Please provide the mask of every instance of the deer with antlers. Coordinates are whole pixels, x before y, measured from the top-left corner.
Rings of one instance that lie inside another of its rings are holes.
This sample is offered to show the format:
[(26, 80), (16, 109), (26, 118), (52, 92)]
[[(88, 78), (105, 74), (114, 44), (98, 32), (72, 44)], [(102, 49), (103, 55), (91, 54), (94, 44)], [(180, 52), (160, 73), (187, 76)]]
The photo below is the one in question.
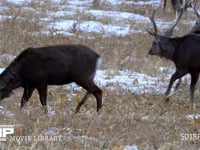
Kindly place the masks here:
[[(194, 25), (190, 31), (189, 29), (189, 32), (185, 34), (200, 34), (200, 16), (197, 10), (196, 11), (196, 7), (197, 1), (195, 1), (193, 7), (194, 14), (195, 14), (197, 18)], [(167, 31), (166, 31), (165, 35), (169, 37), (171, 37), (174, 29), (176, 25), (177, 25), (179, 21), (182, 16), (183, 12), (183, 9), (182, 9), (179, 14), (178, 18), (175, 24)], [(175, 90), (177, 90), (182, 82), (181, 78), (180, 78), (177, 83), (175, 87)]]
[[(181, 37), (176, 37), (172, 38), (170, 34), (172, 34), (173, 30), (177, 24), (181, 17), (180, 13), (179, 16), (175, 24), (170, 28), (163, 34), (158, 34), (157, 31), (157, 27), (154, 19), (155, 9), (151, 17), (149, 17), (152, 23), (154, 28), (154, 32), (148, 31), (149, 34), (154, 37), (154, 40), (150, 49), (149, 52), (150, 55), (156, 55), (171, 60), (175, 65), (176, 69), (175, 73), (171, 76), (168, 87), (165, 93), (167, 97), (169, 97), (170, 95), (170, 91), (174, 82), (178, 79), (179, 79), (189, 73), (191, 75), (190, 94), (191, 104), (193, 110), (193, 106), (194, 96), (195, 86), (199, 77), (200, 67), (200, 44), (199, 46), (200, 40), (200, 35), (196, 34), (187, 34)], [(166, 101), (170, 100), (167, 98)]]

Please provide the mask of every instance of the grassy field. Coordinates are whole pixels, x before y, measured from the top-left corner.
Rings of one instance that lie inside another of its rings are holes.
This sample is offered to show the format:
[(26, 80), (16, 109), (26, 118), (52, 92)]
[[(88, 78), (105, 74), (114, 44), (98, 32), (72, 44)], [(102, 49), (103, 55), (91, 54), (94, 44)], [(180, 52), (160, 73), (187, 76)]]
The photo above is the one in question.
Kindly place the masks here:
[[(74, 92), (74, 96), (69, 96), (72, 91), (68, 91), (64, 86), (49, 87), (48, 98), (48, 106), (51, 113), (47, 115), (43, 113), (39, 100), (37, 92), (34, 93), (27, 105), (21, 110), (19, 105), (22, 94), (22, 89), (15, 90), (12, 95), (1, 102), (0, 125), (5, 124), (16, 125), (15, 134), (17, 136), (62, 135), (62, 140), (57, 142), (43, 141), (32, 141), (24, 142), (12, 141), (0, 142), (0, 149), (13, 150), (52, 150), (56, 149), (71, 150), (121, 150), (128, 145), (135, 145), (142, 150), (153, 150), (157, 149), (164, 150), (197, 150), (200, 146), (200, 139), (188, 138), (184, 139), (183, 136), (200, 134), (200, 119), (195, 120), (187, 118), (186, 115), (192, 114), (190, 107), (189, 96), (189, 86), (185, 81), (181, 88), (171, 99), (169, 103), (164, 102), (165, 96), (161, 94), (138, 94), (122, 90), (116, 86), (118, 92), (108, 90), (107, 87), (103, 87), (103, 107), (99, 113), (96, 113), (96, 102), (94, 98), (88, 100), (79, 113), (74, 113), (77, 104), (86, 91)], [(35, 47), (59, 44), (83, 44), (92, 48), (102, 56), (103, 62), (101, 69), (112, 70), (123, 70), (128, 69), (153, 76), (170, 75), (166, 72), (161, 72), (157, 69), (160, 65), (169, 68), (173, 67), (172, 62), (156, 57), (149, 57), (147, 54), (152, 42), (152, 37), (144, 33), (136, 33), (121, 37), (117, 36), (102, 36), (98, 34), (77, 32), (75, 27), (71, 29), (74, 36), (67, 37), (56, 33), (55, 29), (49, 29), (47, 34), (43, 33), (46, 25), (45, 22), (41, 22), (40, 18), (45, 17), (47, 10), (58, 10), (56, 6), (52, 5), (50, 0), (45, 1), (45, 4), (39, 1), (35, 1), (19, 6), (12, 5), (5, 0), (0, 4), (10, 9), (0, 12), (4, 17), (0, 22), (0, 54), (2, 54), (0, 61), (0, 67), (6, 67), (10, 61), (5, 54), (13, 55), (15, 56), (28, 47)], [(151, 7), (147, 6), (136, 7), (136, 6), (123, 5), (117, 8), (107, 5), (99, 5), (94, 1), (93, 8), (97, 9), (108, 10), (112, 9), (117, 10), (138, 13), (145, 16), (147, 12), (151, 12)], [(159, 8), (157, 17), (169, 20), (176, 16), (169, 10), (166, 14)], [(190, 26), (179, 23), (179, 30), (175, 30), (175, 35), (184, 35)], [(137, 24), (134, 22), (129, 22), (136, 28), (141, 28), (145, 31), (149, 24), (143, 23)], [(195, 93), (197, 106), (196, 113), (200, 109), (198, 99), (200, 95), (198, 88)], [(185, 13), (183, 18), (196, 18), (190, 13)], [(80, 13), (79, 19), (87, 19), (85, 15)], [(38, 9), (41, 13), (35, 13), (34, 9)], [(104, 22), (110, 21), (106, 18), (100, 21)], [(52, 18), (48, 21), (56, 20), (61, 18)], [(21, 9), (24, 7), (29, 7), (33, 9)], [(68, 18), (68, 16), (63, 16), (63, 18)]]

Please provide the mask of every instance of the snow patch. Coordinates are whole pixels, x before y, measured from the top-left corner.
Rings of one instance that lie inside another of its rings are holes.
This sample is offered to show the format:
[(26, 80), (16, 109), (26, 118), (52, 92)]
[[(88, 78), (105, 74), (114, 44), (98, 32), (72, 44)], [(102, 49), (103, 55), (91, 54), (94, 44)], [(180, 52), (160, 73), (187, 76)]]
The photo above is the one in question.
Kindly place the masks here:
[(133, 145), (134, 146), (128, 146), (124, 147), (124, 149), (122, 150), (138, 150), (137, 146)]

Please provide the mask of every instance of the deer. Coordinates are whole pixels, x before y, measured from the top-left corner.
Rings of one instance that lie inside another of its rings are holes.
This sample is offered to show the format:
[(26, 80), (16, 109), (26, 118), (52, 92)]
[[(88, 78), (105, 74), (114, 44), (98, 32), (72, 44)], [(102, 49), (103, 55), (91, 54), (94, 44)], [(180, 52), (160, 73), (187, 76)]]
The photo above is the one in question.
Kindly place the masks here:
[(33, 48), (31, 47), (24, 50), (10, 63), (0, 75), (0, 100), (10, 96), (10, 93), (15, 89), (21, 87), (24, 89), (23, 95), (21, 99), (21, 109), (27, 103), (32, 94), (35, 88), (38, 91), (41, 104), (46, 112), (48, 112), (47, 105), (47, 93), (48, 85), (61, 85), (68, 84), (74, 82), (78, 85), (82, 87), (86, 90), (86, 94), (78, 104), (76, 108), (76, 113), (77, 113), (90, 95), (94, 95), (96, 99), (97, 103), (97, 113), (102, 107), (102, 91), (94, 82), (94, 78), (97, 70), (101, 63), (101, 59), (100, 55), (93, 50), (88, 47), (81, 45), (55, 45), (51, 46)]
[[(200, 16), (197, 10), (196, 9), (196, 5), (197, 1), (195, 1), (193, 7), (193, 11), (197, 18), (194, 25), (193, 25), (192, 29), (191, 29), (185, 34), (200, 34)], [(183, 11), (182, 9), (179, 14), (179, 16), (176, 22), (169, 31), (166, 32), (168, 32), (168, 36), (171, 37), (175, 26), (177, 25), (181, 18)], [(175, 87), (175, 91), (176, 90), (181, 86), (179, 85), (183, 82), (181, 81), (183, 80), (179, 79)]]
[[(149, 18), (152, 23), (154, 28), (154, 32), (148, 31), (149, 34), (154, 37), (154, 42), (153, 40), (152, 45), (148, 53), (151, 55), (155, 55), (170, 60), (175, 64), (176, 70), (171, 77), (166, 91), (165, 94), (167, 96), (166, 103), (169, 99), (170, 93), (173, 83), (178, 79), (179, 79), (189, 73), (191, 77), (190, 90), (190, 100), (192, 109), (193, 111), (194, 93), (196, 84), (199, 77), (200, 67), (200, 44), (199, 46), (200, 39), (200, 35), (196, 34), (187, 34), (183, 36), (177, 37), (170, 37), (172, 36), (167, 33), (172, 33), (173, 29), (179, 20), (178, 18), (174, 26), (173, 26), (167, 30), (164, 34), (158, 34), (157, 31), (157, 26), (154, 19), (155, 10), (154, 9), (152, 16), (150, 17)], [(180, 18), (181, 15), (179, 15), (179, 19)]]
[[(176, 13), (176, 18), (178, 18), (179, 14), (180, 16), (181, 11), (186, 10), (189, 8), (193, 8), (195, 4), (197, 1), (198, 0), (171, 0), (171, 4), (173, 9)], [(164, 0), (164, 3), (163, 8), (165, 9), (166, 8), (167, 0)]]

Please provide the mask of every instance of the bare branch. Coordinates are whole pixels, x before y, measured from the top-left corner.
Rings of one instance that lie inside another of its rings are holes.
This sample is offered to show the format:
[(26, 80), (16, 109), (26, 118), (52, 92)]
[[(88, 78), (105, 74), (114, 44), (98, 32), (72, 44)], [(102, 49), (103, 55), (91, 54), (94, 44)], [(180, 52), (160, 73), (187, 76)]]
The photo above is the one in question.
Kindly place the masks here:
[(165, 10), (166, 6), (166, 1), (168, 0), (164, 0), (164, 4), (163, 7)]
[(194, 0), (192, 8), (193, 8), (194, 12), (197, 17), (195, 24), (193, 27), (188, 33), (189, 34), (193, 33), (198, 34), (200, 33), (200, 15), (196, 9), (197, 0)]
[(200, 16), (197, 10), (196, 9), (197, 0), (194, 0), (194, 4), (193, 2), (194, 5), (193, 8), (194, 12), (199, 19)]

